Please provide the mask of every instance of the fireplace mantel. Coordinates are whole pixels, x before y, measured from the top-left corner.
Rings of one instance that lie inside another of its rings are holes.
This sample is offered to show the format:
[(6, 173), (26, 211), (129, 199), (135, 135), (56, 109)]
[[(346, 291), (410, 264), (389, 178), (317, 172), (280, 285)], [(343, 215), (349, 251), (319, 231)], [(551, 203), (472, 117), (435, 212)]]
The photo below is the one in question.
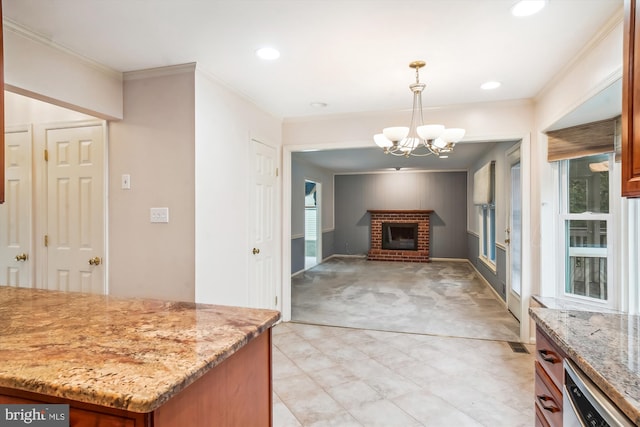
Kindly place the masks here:
[[(371, 216), (370, 234), (371, 240), (368, 255), (368, 260), (385, 261), (410, 262), (430, 262), (429, 246), (430, 222), (430, 214), (434, 212), (433, 210), (377, 210), (371, 209), (367, 211)], [(417, 250), (383, 249), (382, 244), (383, 237), (382, 234), (383, 223), (388, 222), (405, 224), (414, 223), (418, 223), (418, 235)]]

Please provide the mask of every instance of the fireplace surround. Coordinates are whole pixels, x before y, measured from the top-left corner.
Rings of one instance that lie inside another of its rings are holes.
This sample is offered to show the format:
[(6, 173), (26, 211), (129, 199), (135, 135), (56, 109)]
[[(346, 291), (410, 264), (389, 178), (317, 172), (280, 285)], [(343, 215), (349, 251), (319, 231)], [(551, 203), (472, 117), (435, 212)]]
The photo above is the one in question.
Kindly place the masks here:
[[(434, 210), (368, 210), (370, 217), (370, 249), (368, 253), (368, 260), (407, 262), (430, 262), (429, 245), (430, 215)], [(390, 226), (396, 226), (398, 235), (395, 245), (390, 248), (383, 241), (389, 240)], [(415, 242), (411, 242), (413, 246), (409, 247), (409, 232), (401, 229), (412, 229), (414, 226), (416, 230)]]

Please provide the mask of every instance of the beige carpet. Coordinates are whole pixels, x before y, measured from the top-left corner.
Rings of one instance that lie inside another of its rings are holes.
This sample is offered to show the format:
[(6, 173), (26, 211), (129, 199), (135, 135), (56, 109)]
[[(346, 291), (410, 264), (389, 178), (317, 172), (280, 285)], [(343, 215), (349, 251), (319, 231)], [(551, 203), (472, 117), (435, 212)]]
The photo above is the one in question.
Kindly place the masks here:
[(333, 258), (292, 278), (292, 318), (294, 322), (398, 332), (509, 341), (519, 341), (519, 323), (484, 282), (477, 278), (474, 269), (466, 262), (435, 261), (430, 263), (403, 263), (372, 261), (358, 258)]

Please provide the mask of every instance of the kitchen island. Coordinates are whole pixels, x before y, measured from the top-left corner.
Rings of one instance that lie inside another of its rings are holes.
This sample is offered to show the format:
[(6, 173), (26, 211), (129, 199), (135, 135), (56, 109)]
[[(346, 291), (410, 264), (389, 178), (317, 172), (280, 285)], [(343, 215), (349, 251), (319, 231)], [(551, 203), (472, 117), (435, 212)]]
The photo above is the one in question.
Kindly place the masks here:
[(530, 308), (530, 313), (538, 328), (587, 375), (632, 422), (640, 426), (640, 316), (617, 313), (597, 312), (578, 310), (539, 308)]
[(272, 421), (271, 358), (271, 328), (281, 315), (277, 311), (154, 300), (113, 298), (109, 296), (15, 288), (0, 286), (0, 403), (61, 403), (70, 405), (71, 425), (130, 426), (270, 426)]

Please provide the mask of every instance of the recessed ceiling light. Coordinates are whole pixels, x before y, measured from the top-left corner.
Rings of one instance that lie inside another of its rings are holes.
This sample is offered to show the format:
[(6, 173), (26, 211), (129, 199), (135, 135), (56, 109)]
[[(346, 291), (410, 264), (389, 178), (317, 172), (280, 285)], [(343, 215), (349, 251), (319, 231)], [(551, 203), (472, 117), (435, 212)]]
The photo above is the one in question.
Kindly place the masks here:
[(311, 102), (310, 105), (311, 107), (318, 108), (325, 108), (329, 105), (327, 103), (321, 102)]
[(501, 86), (501, 83), (497, 81), (488, 81), (479, 86), (484, 90), (492, 90), (497, 88)]
[(280, 57), (280, 53), (277, 49), (270, 47), (266, 47), (258, 49), (255, 53), (258, 57), (265, 60), (274, 60), (279, 58)]
[(512, 6), (511, 11), (512, 15), (519, 17), (523, 17), (532, 15), (538, 12), (544, 8), (548, 0), (520, 0)]

